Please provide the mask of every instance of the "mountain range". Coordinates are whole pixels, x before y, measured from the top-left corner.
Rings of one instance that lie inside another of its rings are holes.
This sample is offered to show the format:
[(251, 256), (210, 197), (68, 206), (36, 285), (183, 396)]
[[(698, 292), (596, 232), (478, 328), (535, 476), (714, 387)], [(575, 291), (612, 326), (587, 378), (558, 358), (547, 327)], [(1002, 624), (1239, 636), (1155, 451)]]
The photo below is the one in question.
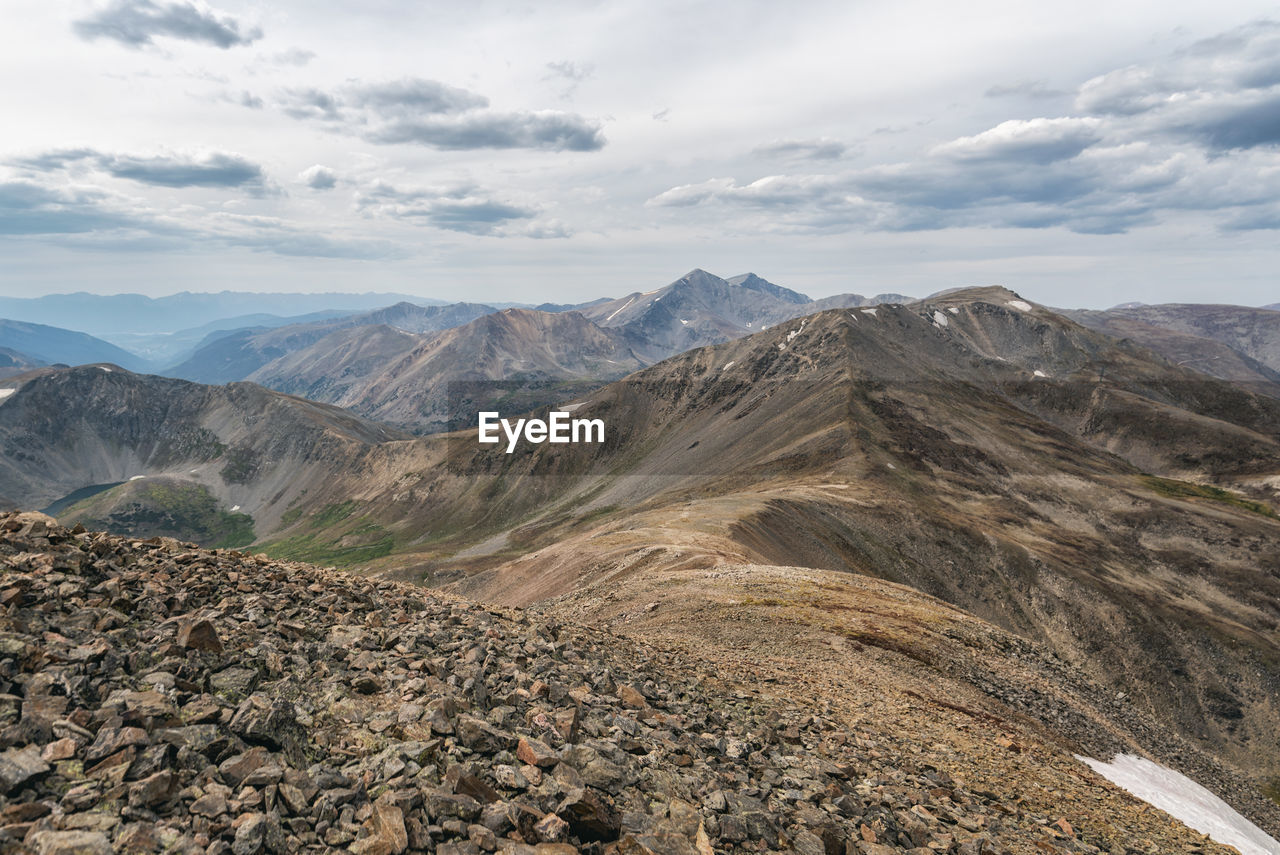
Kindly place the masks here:
[[(1099, 313), (1059, 312), (1000, 288), (957, 289), (923, 300), (845, 297), (829, 308), (751, 275), (727, 281), (696, 270), (661, 290), (558, 311), (412, 306), (225, 337), (228, 376), (253, 365), (249, 381), (216, 386), (131, 373), (111, 365), (35, 369), (0, 381), (0, 493), (14, 506), (47, 508), (65, 522), (260, 550), (276, 558), (337, 565), (364, 576), (423, 585), (723, 658), (728, 673), (736, 647), (792, 664), (834, 657), (859, 664), (823, 673), (851, 688), (864, 667), (910, 673), (921, 703), (1044, 735), (1047, 753), (1141, 753), (1190, 774), (1273, 834), (1280, 830), (1280, 684), (1280, 517), (1280, 384), (1269, 362), (1277, 312), (1231, 307), (1132, 307)], [(609, 426), (607, 443), (572, 447), (524, 446), (510, 455), (474, 444), (474, 432), (433, 433), (455, 422), (449, 383), (516, 381), (512, 412), (563, 405)]]

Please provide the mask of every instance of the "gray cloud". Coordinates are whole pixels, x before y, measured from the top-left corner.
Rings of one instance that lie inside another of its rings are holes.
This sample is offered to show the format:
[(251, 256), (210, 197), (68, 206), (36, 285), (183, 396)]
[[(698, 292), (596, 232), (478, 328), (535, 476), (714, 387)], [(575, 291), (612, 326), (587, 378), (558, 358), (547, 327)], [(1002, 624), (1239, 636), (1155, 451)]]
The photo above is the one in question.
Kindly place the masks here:
[(131, 48), (138, 48), (152, 44), (154, 37), (165, 37), (213, 45), (223, 49), (250, 44), (263, 36), (259, 28), (244, 28), (232, 17), (186, 2), (157, 3), (150, 0), (117, 0), (111, 4), (72, 24), (73, 31), (82, 38), (88, 40), (107, 38)]
[(842, 142), (832, 139), (821, 138), (802, 140), (779, 140), (753, 148), (753, 154), (766, 157), (798, 158), (820, 160), (831, 160), (838, 159), (846, 153), (848, 147)]
[(300, 67), (307, 65), (316, 57), (316, 52), (295, 47), (284, 51), (275, 53), (268, 57), (268, 61), (276, 65)]
[(532, 113), (484, 113), (437, 119), (392, 121), (367, 133), (364, 139), (377, 143), (416, 143), (446, 150), (529, 148), (553, 150), (592, 151), (601, 149), (606, 141), (598, 126), (576, 115), (556, 112)]
[(550, 71), (543, 79), (548, 80), (558, 79), (564, 81), (565, 85), (560, 94), (561, 98), (567, 100), (571, 98), (580, 84), (594, 76), (594, 66), (588, 63), (582, 64), (567, 60), (548, 62), (545, 67)]
[(55, 171), (86, 163), (114, 177), (136, 181), (140, 183), (171, 188), (200, 187), (244, 189), (255, 195), (263, 195), (268, 189), (265, 173), (261, 166), (237, 154), (221, 152), (212, 152), (199, 155), (164, 155), (148, 157), (105, 153), (86, 148), (53, 151), (16, 160), (15, 164), (34, 171)]
[(388, 241), (351, 239), (298, 228), (273, 218), (218, 213), (185, 222), (138, 207), (132, 200), (115, 197), (100, 189), (55, 187), (28, 180), (0, 181), (0, 235), (53, 238), (71, 247), (90, 248), (96, 251), (174, 251), (206, 248), (213, 244), (287, 256), (359, 259), (382, 259), (404, 256), (403, 250)]
[[(756, 211), (756, 227), (812, 231), (861, 229), (914, 230), (959, 227), (1038, 228), (1059, 227), (1082, 233), (1111, 234), (1158, 222), (1180, 212), (1212, 213), (1223, 230), (1280, 229), (1274, 200), (1280, 197), (1280, 23), (1260, 22), (1199, 42), (1150, 65), (1121, 68), (1082, 83), (1074, 101), (1081, 115), (1007, 120), (980, 132), (936, 144), (913, 160), (830, 174), (804, 174), (803, 170), (743, 182), (721, 177), (671, 188), (648, 200), (652, 207), (684, 208), (717, 205)], [(756, 151), (785, 153), (803, 148), (777, 144)], [(993, 94), (1033, 94), (1014, 87)]]
[(299, 174), (298, 179), (314, 190), (326, 190), (334, 188), (337, 182), (337, 178), (334, 171), (322, 165), (316, 164)]
[(1071, 94), (1066, 91), (1052, 88), (1043, 80), (1034, 80), (1030, 81), (1022, 81), (1011, 84), (999, 84), (991, 86), (984, 92), (984, 96), (990, 98), (1019, 97), (1034, 99), (1048, 99), (1061, 97)]
[(494, 199), (474, 185), (461, 185), (450, 188), (403, 190), (385, 183), (376, 183), (357, 196), (357, 208), (369, 215), (427, 224), (441, 229), (479, 235), (504, 235), (510, 233), (504, 227), (514, 221), (530, 220), (539, 214), (536, 209)]
[(523, 148), (552, 150), (595, 151), (606, 144), (600, 125), (575, 114), (555, 111), (501, 113), (488, 110), (489, 102), (485, 96), (435, 81), (422, 79), (405, 79), (373, 84), (350, 84), (332, 93), (313, 88), (287, 90), (280, 96), (280, 108), (294, 119), (320, 121), (336, 131), (353, 134), (375, 144), (416, 144), (444, 150), (499, 149)]
[(424, 114), (449, 114), (488, 106), (488, 99), (475, 93), (432, 80), (420, 79), (401, 79), (403, 80), (371, 84), (358, 84), (346, 88), (346, 99), (356, 108), (364, 108), (385, 119), (412, 119)]
[(130, 217), (105, 210), (100, 205), (104, 194), (87, 190), (64, 190), (51, 188), (27, 181), (0, 182), (0, 235), (37, 235), (78, 234), (107, 229), (118, 229), (134, 225)]

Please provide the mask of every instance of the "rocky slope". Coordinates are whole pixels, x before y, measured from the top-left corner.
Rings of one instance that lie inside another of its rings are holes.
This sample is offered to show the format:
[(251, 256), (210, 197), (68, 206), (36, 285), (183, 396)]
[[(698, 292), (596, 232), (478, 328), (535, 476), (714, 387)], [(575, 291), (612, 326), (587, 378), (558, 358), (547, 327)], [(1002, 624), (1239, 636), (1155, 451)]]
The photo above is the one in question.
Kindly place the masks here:
[(588, 390), (636, 370), (643, 364), (618, 334), (597, 327), (577, 312), (549, 313), (523, 309), (507, 309), (439, 333), (418, 336), (389, 326), (360, 327), (333, 333), (307, 348), (273, 361), (252, 374), (249, 379), (278, 390), (345, 407), (361, 415), (420, 432), (439, 431), (449, 423), (449, 384), (507, 381), (513, 393), (502, 408), (513, 415)]
[(0, 379), (28, 372), (43, 365), (42, 361), (9, 348), (0, 347)]
[(1120, 339), (1128, 339), (1159, 353), (1176, 364), (1188, 366), (1211, 376), (1243, 384), (1255, 390), (1274, 395), (1280, 394), (1280, 372), (1235, 349), (1228, 344), (1200, 335), (1167, 328), (1131, 317), (1114, 310), (1105, 312), (1077, 310), (1064, 312), (1066, 316), (1087, 327)]
[[(57, 526), (41, 515), (0, 517), (0, 850), (45, 855), (106, 855), (112, 853), (402, 852), (661, 855), (780, 851), (819, 855), (891, 853), (1227, 852), (1118, 792), (1021, 724), (951, 702), (895, 723), (870, 706), (855, 712), (808, 694), (804, 703), (735, 680), (741, 671), (726, 661), (631, 643), (605, 632), (473, 605), (408, 588), (230, 552), (206, 552), (169, 540), (134, 541)], [(903, 724), (931, 720), (965, 725), (919, 731), (945, 740), (926, 747)], [(919, 599), (896, 623), (909, 628), (923, 613)], [(981, 637), (983, 625), (957, 614), (947, 618)], [(955, 748), (945, 763), (921, 762)], [(767, 663), (753, 678), (775, 680)], [(843, 655), (864, 659), (854, 644)], [(1001, 735), (980, 750), (993, 728)]]
[[(1236, 767), (1257, 794), (1280, 772), (1280, 758), (1268, 739), (1280, 722), (1275, 620), (1280, 611), (1280, 521), (1274, 516), (1280, 477), (1280, 402), (1172, 364), (1148, 350), (1095, 333), (997, 288), (960, 292), (917, 305), (824, 313), (755, 336), (677, 357), (595, 393), (576, 414), (604, 418), (615, 440), (579, 461), (547, 448), (448, 470), (460, 460), (439, 442), (400, 447), (357, 498), (402, 541), (369, 570), (456, 588), (480, 598), (527, 605), (608, 580), (733, 564), (785, 564), (870, 575), (911, 585), (1051, 649), (1210, 754)], [(371, 486), (383, 478), (395, 491)]]
[(873, 305), (892, 300), (896, 295), (884, 295), (870, 299), (854, 294), (839, 295), (818, 301), (749, 273), (725, 280), (699, 268), (665, 287), (642, 293), (636, 292), (614, 300), (600, 301), (578, 308), (584, 315), (601, 326), (621, 331), (631, 348), (648, 361), (654, 362), (693, 348), (727, 341), (760, 331), (775, 323), (830, 308)]
[(291, 324), (268, 329), (250, 328), (212, 336), (183, 362), (163, 372), (167, 375), (204, 383), (226, 383), (248, 379), (269, 363), (305, 351), (320, 340), (340, 331), (355, 331), (346, 338), (358, 336), (363, 329), (376, 337), (389, 328), (411, 333), (438, 331), (465, 324), (495, 310), (491, 307), (477, 304), (461, 303), (437, 306), (421, 306), (403, 301), (387, 307), (333, 319)]
[[(1120, 319), (1139, 322), (1159, 329), (1202, 338), (1224, 345), (1273, 371), (1280, 371), (1280, 313), (1271, 308), (1255, 308), (1225, 305), (1201, 304), (1163, 304), (1118, 307), (1099, 313), (1081, 315), (1080, 322), (1091, 326), (1097, 323), (1105, 332), (1105, 325)], [(1206, 373), (1214, 373), (1215, 364), (1204, 364), (1195, 366)], [(1159, 339), (1153, 338), (1151, 345), (1156, 346)]]
[(226, 510), (238, 506), (267, 526), (273, 526), (289, 501), (332, 480), (334, 472), (354, 467), (359, 457), (378, 444), (405, 437), (387, 426), (365, 421), (345, 411), (246, 384), (215, 387), (124, 371), (116, 366), (102, 365), (65, 369), (43, 369), (4, 381), (17, 390), (0, 401), (0, 493), (12, 507), (43, 508), (78, 490), (156, 476), (204, 486)]

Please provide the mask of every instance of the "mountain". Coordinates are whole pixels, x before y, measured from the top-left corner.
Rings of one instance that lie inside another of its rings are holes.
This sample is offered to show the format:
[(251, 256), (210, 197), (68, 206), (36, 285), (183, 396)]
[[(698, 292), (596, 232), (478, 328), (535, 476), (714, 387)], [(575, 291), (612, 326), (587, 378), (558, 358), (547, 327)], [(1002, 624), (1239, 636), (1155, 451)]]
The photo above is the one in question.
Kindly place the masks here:
[(223, 383), (246, 379), (272, 361), (307, 348), (335, 331), (382, 326), (418, 333), (445, 329), (463, 324), (497, 310), (480, 304), (460, 303), (426, 307), (401, 301), (391, 306), (334, 319), (292, 324), (267, 329), (252, 328), (208, 335), (187, 359), (162, 373), (198, 382)]
[[(1247, 307), (1206, 304), (1164, 304), (1112, 308), (1102, 315), (1140, 322), (1164, 330), (1201, 337), (1222, 344), (1274, 371), (1280, 371), (1280, 313), (1268, 308), (1255, 309)], [(1206, 365), (1199, 369), (1211, 373), (1217, 366)]]
[[(469, 433), (388, 447), (357, 495), (365, 519), (378, 520), (395, 544), (385, 557), (359, 565), (366, 571), (442, 585), (469, 596), (513, 604), (590, 602), (589, 616), (644, 614), (643, 592), (683, 589), (690, 574), (742, 565), (798, 566), (907, 584), (1044, 648), (1107, 690), (1106, 724), (1165, 762), (1188, 771), (1274, 831), (1280, 814), (1263, 794), (1280, 766), (1270, 735), (1280, 721), (1280, 700), (1269, 663), (1280, 661), (1272, 617), (1280, 608), (1280, 522), (1275, 512), (1280, 464), (1280, 401), (1171, 363), (1146, 348), (1095, 332), (1000, 288), (958, 291), (925, 302), (824, 312), (748, 337), (674, 357), (593, 393), (573, 415), (605, 420), (611, 439), (602, 446), (530, 447), (509, 455), (477, 447)], [(264, 548), (287, 558), (359, 535), (361, 523), (312, 512), (265, 537)], [(1079, 741), (1096, 723), (1063, 723), (1039, 706), (1041, 695), (986, 681), (983, 691)], [(910, 650), (910, 631), (899, 637), (854, 633), (860, 644)], [(312, 499), (336, 506), (344, 486)], [(755, 600), (793, 602), (765, 591), (750, 593)], [(1125, 716), (1151, 716), (1150, 726)]]
[(0, 347), (0, 378), (3, 378), (27, 372), (42, 365), (42, 361), (35, 359), (17, 351), (4, 347)]
[(139, 356), (156, 368), (166, 368), (185, 361), (201, 346), (229, 333), (246, 329), (267, 329), (294, 324), (305, 324), (347, 316), (353, 312), (338, 310), (328, 310), (287, 317), (264, 313), (259, 313), (223, 318), (174, 332), (152, 333), (103, 333), (102, 338)]
[[(863, 842), (960, 844), (957, 830), (911, 833), (905, 804), (956, 792), (962, 809), (972, 780), (990, 809), (985, 827), (1020, 851), (1035, 851), (1024, 830), (1065, 846), (1117, 846), (1116, 829), (1148, 827), (1140, 809), (1100, 806), (1100, 780), (1070, 756), (1142, 755), (1190, 775), (1274, 834), (1280, 827), (1280, 808), (1270, 795), (1280, 774), (1277, 615), (1280, 611), (1280, 398), (1181, 366), (1134, 341), (1112, 338), (1000, 288), (955, 291), (923, 301), (824, 311), (667, 359), (589, 393), (557, 399), (608, 425), (604, 444), (522, 446), (511, 454), (475, 443), (474, 429), (413, 439), (339, 411), (242, 383), (216, 390), (159, 378), (91, 377), (92, 368), (38, 372), (0, 405), (4, 473), (103, 472), (46, 491), (51, 501), (79, 487), (127, 479), (129, 455), (146, 456), (151, 477), (194, 474), (225, 512), (252, 515), (256, 548), (278, 558), (341, 565), (385, 581), (416, 581), (487, 601), (534, 608), (537, 622), (585, 621), (661, 650), (686, 670), (696, 662), (725, 687), (723, 709), (759, 712), (773, 735), (729, 752), (731, 725), (650, 717), (672, 734), (678, 767), (700, 775), (705, 763), (850, 745), (855, 797), (906, 799), (858, 834)], [(586, 318), (516, 311), (479, 318), (470, 338), (461, 328), (428, 337), (377, 397), (393, 405), (450, 368), (586, 364), (602, 355), (530, 351), (556, 319), (585, 326)], [(493, 691), (494, 726), (531, 697), (591, 709), (593, 696), (615, 695), (602, 683), (554, 678)], [(736, 794), (749, 785), (770, 811), (820, 801), (830, 782), (801, 771), (742, 780), (725, 768)], [(505, 672), (487, 651), (457, 645), (412, 671), (389, 662), (391, 674), (445, 680), (444, 664), (472, 665), (472, 689)], [(369, 670), (378, 650), (416, 651), (403, 623), (358, 612), (349, 625), (381, 631), (358, 667)], [(701, 779), (683, 793), (707, 810), (708, 836), (730, 815)], [(186, 415), (230, 446), (234, 435), (254, 453), (188, 464), (215, 451)], [(231, 522), (190, 497), (195, 520), (220, 537)], [(919, 773), (936, 777), (915, 799), (891, 783)], [(360, 363), (360, 335), (324, 378)], [(825, 852), (822, 835), (802, 838), (788, 813), (789, 842)], [(594, 743), (581, 766), (627, 760)], [(755, 704), (772, 698), (798, 715), (771, 719)], [(277, 625), (268, 612), (237, 624), (253, 634)], [(690, 282), (685, 300), (737, 286)], [(27, 414), (33, 385), (63, 382)], [(672, 697), (656, 678), (628, 698)], [(625, 330), (604, 328), (599, 346), (625, 347)], [(162, 450), (177, 447), (186, 470), (162, 464)], [(677, 733), (697, 733), (698, 753), (674, 744)], [(535, 647), (520, 654), (533, 669), (550, 667)], [(804, 731), (813, 717), (838, 722), (835, 731)], [(247, 504), (225, 484), (227, 471), (243, 481)], [(1189, 851), (1184, 843), (1152, 841), (1147, 850)], [(337, 725), (348, 730), (373, 721), (362, 711)], [(375, 667), (369, 676), (418, 691)], [(114, 435), (150, 437), (116, 449)], [(653, 773), (668, 792), (681, 781)], [(380, 327), (388, 341), (412, 335)]]
[[(0, 401), (0, 494), (9, 506), (37, 508), (61, 504), (59, 512), (71, 519), (82, 509), (88, 518), (103, 521), (118, 511), (122, 522), (161, 523), (176, 531), (182, 521), (148, 519), (172, 511), (179, 502), (192, 505), (185, 513), (205, 527), (234, 521), (213, 519), (221, 513), (243, 512), (268, 531), (286, 510), (288, 501), (332, 479), (334, 472), (348, 469), (374, 445), (404, 437), (393, 429), (365, 421), (345, 411), (242, 383), (223, 387), (203, 386), (179, 380), (131, 373), (115, 366), (100, 365), (66, 369), (44, 369), (4, 381), (17, 390)], [(146, 479), (165, 478), (150, 503), (136, 501)], [(148, 529), (122, 524), (119, 529), (145, 535)]]
[(578, 310), (601, 327), (621, 329), (629, 346), (645, 360), (656, 361), (692, 348), (731, 340), (766, 328), (770, 325), (826, 308), (864, 305), (872, 301), (858, 295), (841, 295), (814, 302), (804, 295), (769, 282), (751, 273), (726, 280), (696, 268), (685, 276), (666, 287), (647, 292), (636, 292), (618, 299), (583, 305)]
[[(786, 568), (741, 567), (705, 582), (694, 601), (654, 600), (640, 620), (655, 637), (676, 618), (698, 647), (634, 638), (546, 615), (479, 605), (401, 585), (168, 540), (141, 541), (59, 526), (39, 514), (0, 515), (0, 554), (6, 562), (6, 683), (21, 690), (22, 715), (3, 730), (2, 798), (11, 821), (0, 827), (0, 850), (38, 853), (347, 851), (356, 853), (495, 852), (525, 853), (894, 852), (1229, 852), (1120, 791), (1071, 757), (1067, 746), (957, 676), (942, 676), (930, 662), (956, 661), (1011, 686), (1040, 689), (1067, 714), (1093, 708), (1077, 675), (1030, 644), (901, 586)], [(736, 579), (788, 598), (821, 588), (834, 608), (818, 622), (794, 622), (817, 609), (728, 602)], [(908, 656), (840, 634), (856, 628), (861, 637), (909, 638)], [(714, 634), (740, 621), (740, 650)]]
[(1114, 310), (1104, 311), (1073, 310), (1062, 313), (1080, 324), (1118, 338), (1129, 339), (1153, 350), (1179, 365), (1185, 365), (1212, 376), (1262, 389), (1280, 384), (1280, 373), (1222, 341), (1146, 322)]
[(0, 347), (27, 355), (27, 357), (46, 364), (59, 363), (74, 365), (109, 362), (134, 369), (146, 367), (144, 361), (132, 354), (105, 341), (83, 333), (46, 325), (4, 319), (0, 319)]
[(290, 316), (326, 311), (367, 311), (403, 300), (435, 304), (443, 301), (386, 293), (261, 293), (225, 291), (216, 293), (184, 292), (157, 298), (134, 294), (99, 295), (86, 293), (54, 294), (31, 298), (0, 297), (0, 316), (28, 322), (54, 325), (98, 335), (128, 333), (168, 333), (191, 328), (195, 319), (203, 321), (232, 318), (250, 314)]
[[(309, 347), (278, 358), (249, 375), (252, 381), (281, 391), (342, 406), (364, 416), (423, 432), (438, 430), (449, 424), (449, 385), (462, 382), (482, 385), (488, 381), (502, 381), (505, 404), (522, 410), (563, 399), (629, 373), (643, 364), (614, 332), (601, 329), (576, 312), (548, 313), (525, 309), (510, 309), (482, 315), (469, 323), (437, 333), (416, 335), (388, 325), (350, 327), (330, 334)], [(399, 314), (389, 309), (388, 320), (397, 320)]]

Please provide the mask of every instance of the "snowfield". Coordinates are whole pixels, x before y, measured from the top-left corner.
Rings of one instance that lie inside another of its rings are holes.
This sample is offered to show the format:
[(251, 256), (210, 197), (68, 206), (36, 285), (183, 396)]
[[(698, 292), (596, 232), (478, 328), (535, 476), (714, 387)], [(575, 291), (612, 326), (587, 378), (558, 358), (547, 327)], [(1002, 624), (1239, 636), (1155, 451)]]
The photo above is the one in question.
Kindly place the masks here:
[(1008, 301), (1008, 305), (1020, 311), (1027, 312), (1031, 311), (1032, 307), (1029, 303), (1021, 300), (1013, 300)]
[(1117, 754), (1110, 763), (1076, 755), (1079, 759), (1103, 777), (1137, 797), (1164, 811), (1198, 832), (1206, 834), (1216, 842), (1237, 848), (1242, 855), (1280, 855), (1280, 844), (1216, 796), (1184, 775), (1146, 759), (1132, 755)]
[(0, 401), (4, 400), (11, 396), (17, 390), (13, 388), (6, 388), (4, 389), (0, 389)]

